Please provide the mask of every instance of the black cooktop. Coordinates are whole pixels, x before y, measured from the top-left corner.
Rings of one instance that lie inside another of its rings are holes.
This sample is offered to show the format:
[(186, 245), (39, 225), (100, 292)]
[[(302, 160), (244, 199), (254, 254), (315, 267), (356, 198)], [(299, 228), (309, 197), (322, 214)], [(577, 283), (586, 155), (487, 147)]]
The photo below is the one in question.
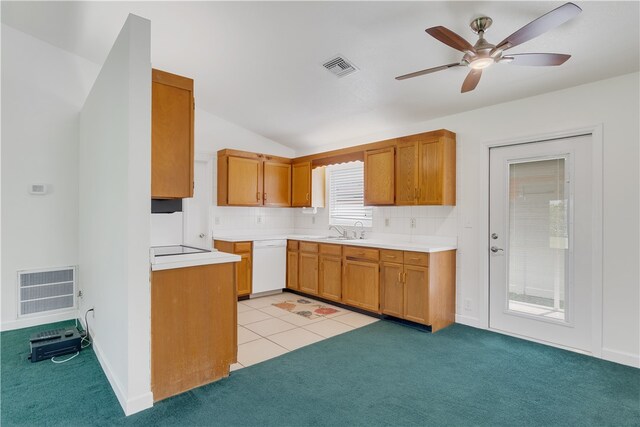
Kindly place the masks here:
[(181, 245), (172, 245), (170, 246), (161, 246), (153, 247), (154, 251), (154, 257), (162, 256), (181, 255), (185, 254), (206, 253), (212, 251), (204, 249), (189, 246)]

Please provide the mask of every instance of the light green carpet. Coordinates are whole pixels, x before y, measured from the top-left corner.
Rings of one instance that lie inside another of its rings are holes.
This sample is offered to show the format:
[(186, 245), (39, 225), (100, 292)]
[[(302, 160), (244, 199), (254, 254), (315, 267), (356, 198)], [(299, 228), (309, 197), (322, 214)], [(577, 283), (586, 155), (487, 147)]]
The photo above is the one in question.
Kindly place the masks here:
[(1, 426), (24, 425), (233, 425), (288, 426), (385, 425), (402, 426), (421, 425), (492, 426), (549, 425), (602, 426), (640, 425), (640, 370), (493, 333), (459, 325), (431, 334), (389, 322), (381, 322), (308, 346), (275, 359), (234, 372), (229, 378), (158, 403), (147, 411), (125, 418), (93, 352), (85, 349), (76, 359), (62, 365), (54, 365), (49, 360), (32, 364), (27, 359), (29, 334), (49, 327), (31, 328), (1, 333)]

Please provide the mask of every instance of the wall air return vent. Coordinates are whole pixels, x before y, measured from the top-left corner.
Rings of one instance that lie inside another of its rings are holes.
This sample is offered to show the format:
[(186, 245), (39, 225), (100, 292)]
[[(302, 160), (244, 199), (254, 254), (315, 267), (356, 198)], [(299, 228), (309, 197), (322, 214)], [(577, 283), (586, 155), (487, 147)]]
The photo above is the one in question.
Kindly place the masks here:
[(336, 55), (336, 56), (326, 61), (323, 65), (325, 68), (335, 75), (340, 78), (356, 72), (359, 69), (349, 61), (342, 55)]
[(42, 270), (18, 271), (18, 289), (19, 317), (47, 314), (54, 312), (59, 312), (73, 310), (76, 306), (76, 267), (66, 267)]

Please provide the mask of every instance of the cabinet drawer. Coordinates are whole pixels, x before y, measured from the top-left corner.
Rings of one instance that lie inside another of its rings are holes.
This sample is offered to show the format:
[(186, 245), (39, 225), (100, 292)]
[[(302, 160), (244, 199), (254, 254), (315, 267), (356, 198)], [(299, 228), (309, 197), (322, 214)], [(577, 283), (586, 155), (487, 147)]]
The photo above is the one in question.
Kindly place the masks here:
[(380, 260), (382, 261), (399, 263), (403, 263), (403, 251), (393, 250), (380, 250)]
[(288, 250), (294, 250), (294, 251), (298, 250), (299, 242), (297, 241), (292, 240), (288, 240), (287, 245)]
[(404, 251), (404, 263), (406, 264), (420, 266), (428, 266), (429, 254), (420, 252), (412, 252)]
[(356, 247), (352, 247), (346, 246), (348, 247), (344, 247), (343, 253), (345, 257), (367, 260), (378, 261), (379, 259), (379, 250), (377, 249), (366, 248)]
[(249, 252), (251, 252), (252, 244), (252, 242), (237, 242), (235, 243), (234, 244), (234, 253)]
[(317, 253), (318, 251), (318, 246), (320, 246), (316, 243), (304, 242), (300, 241), (302, 242), (299, 242), (299, 250), (303, 252)]
[(338, 256), (338, 257), (342, 255), (342, 247), (341, 245), (321, 244), (320, 245), (319, 250), (321, 254), (328, 255)]

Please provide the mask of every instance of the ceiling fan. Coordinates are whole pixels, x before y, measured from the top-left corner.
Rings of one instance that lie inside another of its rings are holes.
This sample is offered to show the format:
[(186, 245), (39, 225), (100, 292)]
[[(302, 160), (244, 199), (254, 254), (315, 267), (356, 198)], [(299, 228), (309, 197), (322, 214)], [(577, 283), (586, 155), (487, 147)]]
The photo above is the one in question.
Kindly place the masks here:
[(516, 65), (537, 66), (555, 66), (560, 65), (567, 61), (572, 55), (552, 53), (529, 53), (505, 55), (505, 51), (532, 39), (562, 24), (578, 15), (583, 9), (572, 3), (566, 3), (529, 23), (512, 34), (495, 46), (484, 39), (484, 33), (492, 25), (492, 19), (484, 16), (474, 19), (470, 24), (471, 30), (480, 36), (474, 46), (456, 33), (442, 26), (432, 27), (424, 30), (430, 35), (445, 44), (464, 53), (461, 61), (415, 72), (396, 77), (396, 80), (403, 80), (459, 66), (467, 66), (471, 68), (462, 85), (461, 92), (465, 93), (475, 89), (482, 75), (482, 70), (496, 63), (512, 63)]

